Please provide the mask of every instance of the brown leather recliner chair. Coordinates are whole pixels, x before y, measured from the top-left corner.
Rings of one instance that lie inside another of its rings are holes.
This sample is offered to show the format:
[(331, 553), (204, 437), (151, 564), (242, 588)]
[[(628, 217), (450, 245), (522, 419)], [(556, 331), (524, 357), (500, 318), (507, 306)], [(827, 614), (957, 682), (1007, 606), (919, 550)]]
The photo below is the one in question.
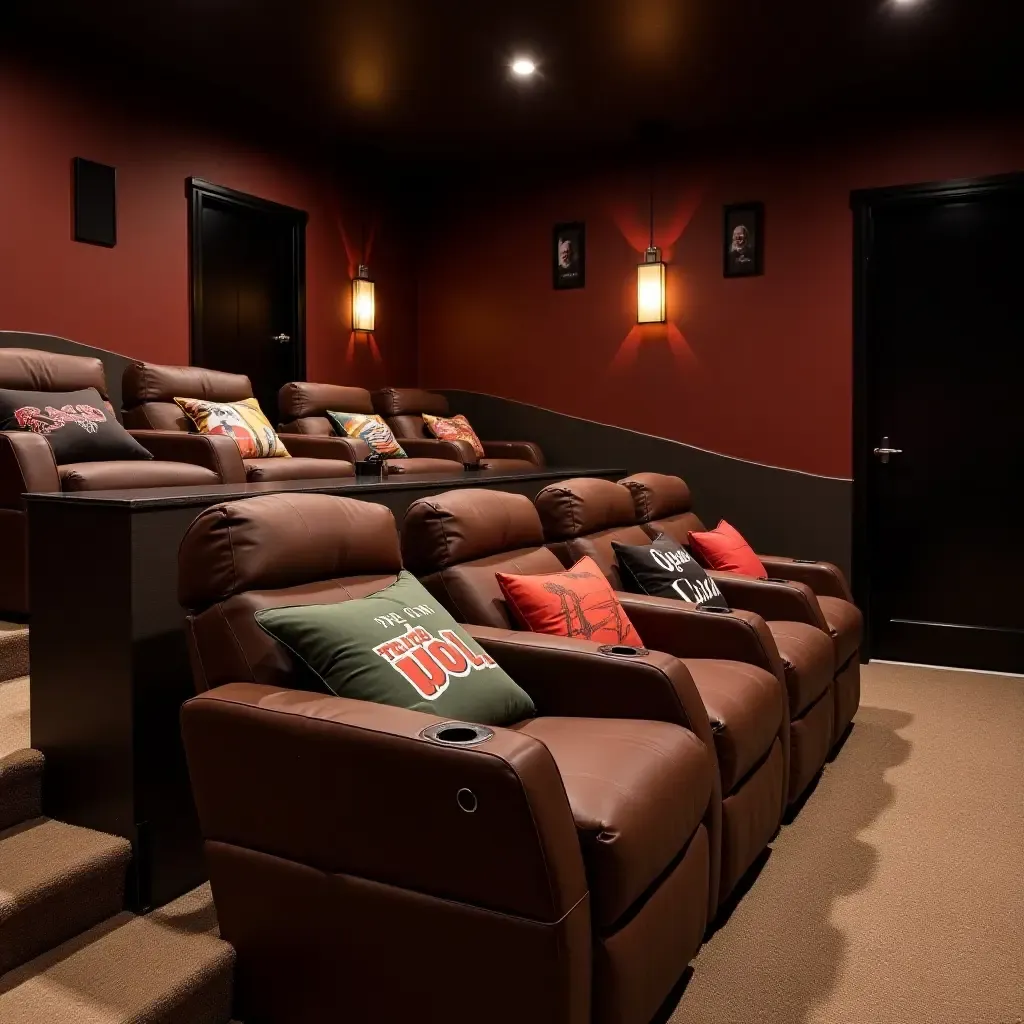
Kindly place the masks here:
[[(52, 448), (44, 436), (26, 431), (0, 432), (0, 611), (20, 617), (29, 614), (27, 555), (27, 516), (22, 494), (29, 492), (79, 491), (220, 483), (220, 478), (213, 469), (171, 461), (118, 460), (56, 465)], [(95, 388), (106, 401), (108, 396), (103, 365), (99, 359), (51, 353), (32, 349), (0, 348), (0, 389), (64, 392)], [(134, 436), (158, 459), (165, 458), (159, 446), (150, 446), (144, 437)]]
[[(370, 455), (369, 446), (360, 438), (338, 437), (326, 411), (374, 414), (370, 392), (362, 388), (304, 382), (293, 382), (283, 386), (279, 393), (278, 405), (284, 420), (280, 428), (290, 436), (299, 435), (311, 439), (306, 444), (323, 446), (323, 457), (339, 457), (330, 453), (335, 450), (345, 450), (344, 456), (352, 461), (363, 461)], [(477, 462), (470, 445), (464, 444), (470, 458), (459, 444), (436, 439), (414, 438), (401, 441), (408, 458), (386, 459), (389, 473), (431, 472), (450, 472), (461, 471), (465, 462)]]
[[(448, 400), (444, 395), (422, 389), (402, 388), (386, 388), (374, 392), (372, 398), (375, 410), (382, 416), (402, 443), (407, 439), (429, 438), (430, 434), (422, 417), (426, 414), (445, 417), (450, 416)], [(479, 468), (500, 471), (530, 469), (544, 466), (544, 457), (539, 445), (525, 441), (489, 441), (481, 439), (485, 454), (479, 461)], [(468, 443), (467, 448), (473, 459), (478, 458)]]
[[(502, 628), (470, 631), (531, 695), (541, 716), (504, 728), (469, 746), (437, 742), (423, 732), (442, 720), (417, 712), (289, 689), (297, 679), (290, 657), (255, 623), (254, 611), (270, 606), (348, 601), (392, 584), (402, 565), (393, 516), (381, 505), (319, 495), (270, 495), (209, 508), (196, 519), (181, 544), (179, 585), (198, 687), (204, 691), (182, 709), (183, 734), (222, 936), (236, 948), (237, 1011), (244, 1019), (310, 1024), (331, 1020), (519, 1024), (647, 1024), (699, 946), (707, 918), (709, 871), (708, 818), (716, 781), (709, 730), (692, 683), (677, 660), (654, 653), (638, 659), (605, 654), (593, 643), (512, 633)], [(699, 734), (684, 726), (690, 713), (698, 716)]]
[(206, 449), (180, 448), (182, 437), (190, 434), (190, 421), (173, 399), (177, 397), (236, 403), (254, 396), (247, 376), (188, 366), (173, 366), (136, 362), (125, 370), (122, 386), (125, 425), (130, 427), (139, 441), (153, 450), (166, 450), (166, 457), (195, 462), (198, 450), (200, 458), (215, 461), (225, 482), (272, 482), (353, 477), (354, 468), (345, 451), (339, 450), (330, 458), (325, 458), (302, 438), (280, 435), (292, 458), (242, 458), (236, 443), (228, 436), (202, 435), (211, 443)]
[[(810, 622), (827, 632), (835, 644), (833, 745), (843, 738), (859, 707), (860, 693), (860, 646), (863, 634), (863, 616), (855, 604), (842, 571), (832, 563), (792, 559), (788, 557), (757, 555), (774, 582), (759, 581), (729, 573), (714, 573), (716, 581), (728, 600), (740, 607), (754, 608), (755, 595), (770, 595), (773, 601), (784, 595), (788, 605), (805, 606), (806, 616), (801, 621)], [(692, 511), (691, 493), (685, 481), (678, 477), (642, 472), (620, 482), (632, 492), (638, 520), (652, 537), (662, 532), (688, 546), (690, 531), (704, 531), (704, 525)]]
[[(796, 804), (826, 762), (832, 744), (834, 652), (831, 639), (820, 620), (809, 625), (814, 595), (797, 594), (784, 584), (763, 584), (764, 591), (750, 581), (738, 580), (731, 586), (720, 578), (725, 574), (712, 574), (730, 605), (757, 614), (764, 620), (782, 664), (789, 707), (790, 753), (788, 804)], [(632, 496), (627, 489), (607, 480), (579, 478), (547, 486), (535, 498), (548, 543), (567, 567), (582, 557), (591, 556), (617, 591), (623, 588), (612, 544), (645, 545), (652, 539), (636, 521)], [(691, 615), (707, 618), (709, 614), (676, 602)]]
[[(689, 727), (706, 737), (704, 721), (714, 722), (713, 741), (719, 769), (720, 818), (708, 824), (712, 851), (712, 918), (776, 833), (786, 804), (789, 733), (780, 662), (763, 621), (746, 611), (732, 616), (690, 613), (677, 602), (659, 598), (619, 595), (646, 648), (670, 655), (698, 694), (704, 709), (688, 709)], [(526, 497), (497, 491), (470, 489), (417, 500), (409, 507), (402, 529), (404, 562), (460, 621), (504, 629), (517, 629), (494, 573), (539, 574), (564, 571), (556, 554), (545, 545), (538, 511)], [(581, 675), (577, 684), (585, 691), (593, 684), (592, 677)], [(531, 632), (511, 635), (531, 638)], [(546, 635), (544, 641), (562, 642)]]

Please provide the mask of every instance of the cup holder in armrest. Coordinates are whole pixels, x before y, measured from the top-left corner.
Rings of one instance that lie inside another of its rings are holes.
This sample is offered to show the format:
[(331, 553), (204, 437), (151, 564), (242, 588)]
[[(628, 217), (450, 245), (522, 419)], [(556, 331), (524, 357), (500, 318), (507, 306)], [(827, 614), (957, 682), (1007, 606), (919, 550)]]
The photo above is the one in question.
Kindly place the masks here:
[(718, 606), (706, 606), (704, 607), (698, 607), (698, 611), (707, 613), (720, 614), (732, 614), (732, 608), (725, 608)]
[(493, 737), (494, 733), (492, 729), (480, 725), (458, 722), (443, 722), (425, 728), (420, 734), (423, 738), (445, 745), (461, 747), (469, 747), (477, 745)]
[(621, 657), (645, 657), (649, 655), (649, 650), (645, 648), (628, 645), (603, 645), (599, 647), (599, 653)]
[(765, 577), (761, 582), (766, 582), (780, 584), (792, 584), (793, 581), (784, 578), (776, 577)]
[(796, 564), (818, 564), (819, 560), (817, 559), (795, 558), (791, 561)]

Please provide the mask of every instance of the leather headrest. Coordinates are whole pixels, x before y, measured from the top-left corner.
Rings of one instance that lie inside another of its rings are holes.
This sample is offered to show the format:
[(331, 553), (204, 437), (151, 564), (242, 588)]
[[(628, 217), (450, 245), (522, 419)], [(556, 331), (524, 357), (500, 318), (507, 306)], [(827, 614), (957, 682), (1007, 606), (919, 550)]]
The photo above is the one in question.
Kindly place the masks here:
[(387, 388), (373, 392), (372, 398), (374, 409), (377, 413), (385, 417), (401, 415), (420, 415), (424, 413), (445, 417), (449, 415), (449, 405), (445, 396), (428, 390), (409, 388)]
[(638, 473), (624, 479), (618, 482), (631, 492), (638, 522), (644, 523), (691, 511), (692, 507), (691, 493), (685, 481), (677, 476), (655, 473)]
[(296, 419), (313, 416), (322, 416), (328, 411), (368, 414), (372, 414), (374, 410), (369, 391), (361, 388), (306, 382), (293, 382), (284, 385), (279, 392), (278, 403), (281, 416), (286, 419)]
[(176, 397), (191, 398), (222, 402), (235, 402), (254, 397), (248, 376), (190, 366), (171, 366), (139, 362), (134, 362), (125, 370), (122, 387), (124, 407), (128, 408), (149, 402), (173, 402)]
[(416, 501), (408, 508), (402, 530), (403, 557), (408, 568), (417, 575), (423, 575), (495, 554), (543, 546), (543, 532), (537, 511), (527, 497), (503, 491), (471, 488), (455, 490)]
[(397, 574), (402, 568), (398, 534), (392, 513), (384, 506), (354, 499), (316, 494), (276, 494), (214, 505), (200, 514), (186, 533), (179, 548), (179, 601), (183, 607), (196, 611), (245, 591), (291, 587), (319, 581), (371, 574)]
[(604, 529), (637, 524), (632, 498), (626, 489), (611, 481), (598, 478), (575, 478), (545, 487), (534, 499), (547, 541), (557, 541), (591, 534)]
[(104, 398), (108, 398), (103, 363), (97, 358), (59, 354), (34, 349), (0, 348), (0, 389), (60, 392), (75, 391), (91, 387), (96, 388)]

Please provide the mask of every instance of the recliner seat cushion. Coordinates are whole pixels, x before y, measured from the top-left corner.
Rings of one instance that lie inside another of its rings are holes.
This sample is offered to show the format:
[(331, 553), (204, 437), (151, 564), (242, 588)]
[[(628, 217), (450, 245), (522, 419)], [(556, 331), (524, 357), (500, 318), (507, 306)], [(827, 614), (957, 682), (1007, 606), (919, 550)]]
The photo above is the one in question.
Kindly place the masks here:
[(535, 715), (533, 701), (455, 621), (411, 573), (403, 570), (395, 583), (368, 597), (338, 603), (271, 608), (256, 613), (257, 623), (323, 680), (325, 686), (338, 696), (374, 702), (487, 725), (505, 725)]
[(354, 466), (350, 463), (341, 460), (291, 457), (287, 459), (272, 458), (252, 459), (244, 460), (247, 480), (251, 482), (275, 482), (312, 479), (333, 479), (354, 476)]
[(117, 461), (68, 464), (58, 467), (58, 473), (63, 491), (70, 492), (133, 489), (156, 487), (174, 487), (220, 485), (220, 479), (216, 472), (207, 468), (187, 463), (151, 460), (153, 461)]
[(55, 461), (58, 465), (115, 460), (149, 460), (154, 457), (127, 432), (117, 420), (112, 408), (95, 387), (68, 392), (49, 392), (0, 389), (0, 431), (29, 431), (45, 437), (53, 451)]
[(677, 857), (700, 825), (713, 789), (714, 767), (702, 743), (689, 731), (669, 723), (637, 720), (540, 718), (512, 727), (543, 742), (551, 753), (562, 777), (582, 847), (591, 893), (591, 912), (600, 928), (612, 927)]
[(745, 663), (712, 659), (682, 659), (690, 673), (712, 721), (723, 795), (728, 795), (767, 754), (778, 735), (784, 714), (781, 689), (776, 678), (764, 670)]

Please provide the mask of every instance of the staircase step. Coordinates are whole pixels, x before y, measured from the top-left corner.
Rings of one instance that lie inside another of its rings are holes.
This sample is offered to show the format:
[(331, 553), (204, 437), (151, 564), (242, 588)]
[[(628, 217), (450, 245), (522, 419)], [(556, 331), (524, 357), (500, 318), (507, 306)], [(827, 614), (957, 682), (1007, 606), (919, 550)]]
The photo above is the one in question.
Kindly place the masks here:
[(207, 884), (143, 918), (123, 912), (0, 978), (0, 1021), (9, 1024), (229, 1024), (231, 1015), (234, 950), (219, 938), (210, 890)]
[(45, 818), (36, 818), (0, 832), (0, 975), (119, 912), (123, 906), (125, 875), (132, 851), (127, 840)]
[(41, 813), (41, 790), (44, 759), (40, 752), (32, 749), (23, 749), (0, 757), (0, 832), (29, 819), (39, 817)]
[(27, 626), (0, 622), (0, 682), (13, 678), (24, 676), (29, 673), (29, 634)]
[(0, 682), (0, 756), (30, 746), (30, 682), (28, 676)]

